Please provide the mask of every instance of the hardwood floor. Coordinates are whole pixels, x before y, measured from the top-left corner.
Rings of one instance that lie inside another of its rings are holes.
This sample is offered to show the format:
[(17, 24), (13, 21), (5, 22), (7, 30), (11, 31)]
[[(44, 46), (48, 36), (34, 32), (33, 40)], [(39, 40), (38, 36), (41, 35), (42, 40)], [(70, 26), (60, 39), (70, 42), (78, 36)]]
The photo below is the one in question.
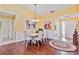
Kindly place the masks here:
[(48, 45), (45, 45), (41, 47), (33, 46), (29, 47), (31, 46), (25, 47), (27, 46), (22, 43), (24, 42), (16, 42), (18, 43), (13, 43), (1, 46), (0, 47), (0, 55), (62, 55), (60, 54), (67, 55), (65, 54), (70, 55), (77, 55), (79, 52), (79, 51), (71, 52), (66, 52), (57, 50), (53, 48)]

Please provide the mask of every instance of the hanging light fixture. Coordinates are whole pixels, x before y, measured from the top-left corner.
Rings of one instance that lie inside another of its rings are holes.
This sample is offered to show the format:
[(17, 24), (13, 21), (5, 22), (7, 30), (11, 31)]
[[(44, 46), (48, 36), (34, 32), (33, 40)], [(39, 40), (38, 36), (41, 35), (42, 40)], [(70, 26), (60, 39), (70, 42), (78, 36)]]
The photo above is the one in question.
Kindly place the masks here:
[(36, 11), (37, 12), (36, 8), (37, 4), (34, 4), (35, 8), (35, 15), (34, 20), (31, 20), (36, 22), (40, 21), (37, 19)]

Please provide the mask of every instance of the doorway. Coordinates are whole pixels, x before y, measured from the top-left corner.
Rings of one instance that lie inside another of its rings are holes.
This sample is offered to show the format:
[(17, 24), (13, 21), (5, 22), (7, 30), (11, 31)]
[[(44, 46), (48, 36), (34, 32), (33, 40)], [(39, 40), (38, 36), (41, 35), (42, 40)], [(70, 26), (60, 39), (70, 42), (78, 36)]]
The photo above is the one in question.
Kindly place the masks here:
[(61, 28), (62, 26), (61, 30), (62, 28), (61, 34), (62, 32), (62, 41), (66, 41), (72, 43), (73, 41), (73, 37), (74, 31), (76, 27), (76, 20), (65, 20), (61, 22)]
[(0, 23), (0, 43), (3, 43), (8, 42), (14, 40), (15, 36), (15, 29), (14, 24), (14, 20), (9, 20), (11, 19), (2, 20), (1, 18)]

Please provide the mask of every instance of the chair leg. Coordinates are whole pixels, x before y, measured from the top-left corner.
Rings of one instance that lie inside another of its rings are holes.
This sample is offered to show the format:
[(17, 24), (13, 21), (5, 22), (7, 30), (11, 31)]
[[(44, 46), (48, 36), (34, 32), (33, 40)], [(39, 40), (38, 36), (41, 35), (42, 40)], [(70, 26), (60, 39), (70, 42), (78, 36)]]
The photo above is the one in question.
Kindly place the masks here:
[(36, 41), (37, 47), (39, 47), (39, 41)]
[(46, 37), (45, 42), (48, 43), (48, 39)]
[(44, 38), (43, 41), (44, 45), (46, 42)]
[(32, 44), (32, 40), (30, 40), (30, 47)]
[(41, 43), (43, 46), (44, 44), (43, 39), (42, 38)]
[(34, 47), (35, 43), (36, 42), (32, 41), (31, 42), (32, 47)]
[(36, 40), (36, 45), (38, 48), (38, 42)]
[(23, 44), (26, 44), (26, 40), (25, 41), (24, 39)]
[(27, 39), (26, 46), (28, 46), (28, 42), (29, 42)]
[(38, 41), (38, 48), (40, 45), (40, 41)]
[(39, 40), (39, 46), (43, 45), (42, 44), (41, 40)]

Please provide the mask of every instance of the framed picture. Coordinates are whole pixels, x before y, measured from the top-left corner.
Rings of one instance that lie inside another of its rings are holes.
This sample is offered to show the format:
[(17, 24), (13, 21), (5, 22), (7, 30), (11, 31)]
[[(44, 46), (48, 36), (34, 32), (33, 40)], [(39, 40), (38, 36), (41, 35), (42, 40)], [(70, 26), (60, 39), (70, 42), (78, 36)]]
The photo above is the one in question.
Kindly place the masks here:
[(50, 29), (52, 29), (52, 25), (51, 21), (45, 21), (44, 25), (44, 29), (52, 30)]
[(26, 29), (35, 29), (36, 26), (36, 22), (30, 20), (26, 20)]

